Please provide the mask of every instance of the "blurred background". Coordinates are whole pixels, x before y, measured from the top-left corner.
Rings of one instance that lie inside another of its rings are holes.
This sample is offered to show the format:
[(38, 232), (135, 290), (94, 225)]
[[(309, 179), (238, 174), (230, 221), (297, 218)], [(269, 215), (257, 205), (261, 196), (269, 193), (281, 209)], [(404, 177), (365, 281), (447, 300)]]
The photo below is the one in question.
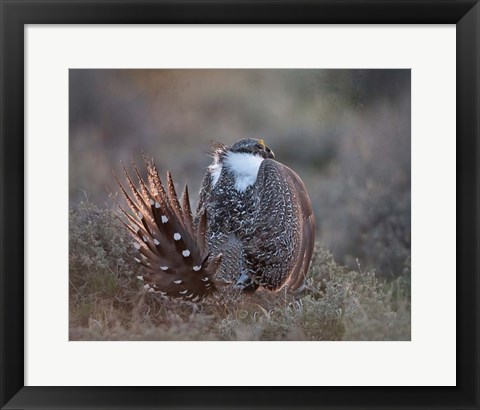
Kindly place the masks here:
[(72, 209), (82, 201), (88, 201), (102, 208), (115, 207), (108, 191), (118, 192), (111, 170), (121, 173), (121, 160), (127, 164), (133, 159), (140, 165), (142, 151), (153, 157), (160, 172), (170, 170), (179, 188), (188, 182), (192, 201), (195, 207), (202, 178), (211, 159), (207, 156), (212, 140), (229, 144), (245, 137), (262, 138), (275, 153), (276, 159), (292, 168), (302, 177), (312, 201), (317, 222), (317, 241), (332, 252), (338, 262), (357, 268), (357, 258), (362, 268), (374, 269), (378, 276), (390, 279), (398, 276), (409, 263), (411, 210), (411, 115), (410, 70), (97, 70), (74, 69), (69, 72), (69, 119), (70, 123), (69, 160), (69, 202)]

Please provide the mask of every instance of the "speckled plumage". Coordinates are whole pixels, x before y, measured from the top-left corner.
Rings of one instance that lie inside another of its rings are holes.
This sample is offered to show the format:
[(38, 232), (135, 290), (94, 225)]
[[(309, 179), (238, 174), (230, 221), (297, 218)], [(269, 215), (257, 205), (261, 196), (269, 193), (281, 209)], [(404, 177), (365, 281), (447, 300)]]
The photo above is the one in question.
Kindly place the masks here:
[(230, 266), (228, 258), (224, 258), (218, 273), (219, 277), (230, 282), (237, 282), (240, 275), (249, 279), (245, 284), (245, 290), (254, 290), (260, 286), (270, 290), (278, 290), (287, 284), (294, 289), (301, 286), (309, 264), (314, 241), (314, 220), (311, 205), (304, 186), (297, 174), (287, 167), (273, 159), (273, 153), (250, 153), (262, 159), (255, 182), (243, 191), (236, 190), (234, 172), (224, 165), (220, 175), (214, 185), (211, 169), (217, 169), (219, 164), (225, 164), (230, 152), (238, 150), (239, 144), (243, 153), (253, 151), (259, 140), (248, 139), (241, 141), (232, 147), (217, 146), (213, 154), (214, 161), (204, 178), (197, 213), (205, 209), (208, 217), (208, 245), (215, 253), (224, 252), (230, 247), (228, 242), (233, 237), (240, 242), (240, 253), (237, 257), (235, 270)]
[[(129, 228), (137, 240), (140, 254), (139, 262), (148, 272), (141, 277), (147, 281), (148, 289), (170, 296), (197, 301), (219, 289), (253, 291), (260, 287), (273, 291), (287, 287), (293, 290), (298, 289), (303, 283), (313, 252), (315, 225), (311, 204), (302, 181), (294, 171), (273, 159), (273, 153), (261, 140), (244, 139), (231, 146), (216, 144), (213, 148), (213, 161), (204, 176), (195, 218), (191, 214), (188, 193), (184, 195), (181, 205), (176, 195), (171, 177), (167, 177), (167, 191), (163, 187), (153, 162), (148, 162), (149, 188), (139, 176), (140, 192), (135, 187), (127, 175), (133, 199), (121, 188), (136, 219), (125, 212), (130, 223)], [(209, 287), (205, 289), (205, 282), (197, 280), (200, 275), (208, 280)], [(188, 257), (180, 257), (179, 253), (187, 248), (189, 253)], [(168, 266), (169, 270), (159, 269), (158, 262)], [(167, 224), (162, 222), (162, 214), (168, 218)]]

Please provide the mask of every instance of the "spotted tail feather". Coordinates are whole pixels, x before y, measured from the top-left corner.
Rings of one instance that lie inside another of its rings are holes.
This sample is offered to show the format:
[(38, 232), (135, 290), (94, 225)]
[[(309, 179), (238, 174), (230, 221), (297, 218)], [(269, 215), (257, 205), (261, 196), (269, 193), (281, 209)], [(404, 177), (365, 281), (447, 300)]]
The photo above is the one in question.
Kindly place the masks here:
[(144, 157), (147, 167), (147, 183), (141, 176), (134, 163), (133, 166), (139, 185), (138, 189), (124, 166), (123, 169), (130, 194), (115, 175), (117, 182), (128, 206), (130, 213), (119, 205), (123, 216), (122, 221), (134, 238), (134, 246), (137, 251), (136, 261), (141, 267), (142, 273), (138, 278), (146, 282), (144, 286), (146, 290), (166, 296), (196, 302), (201, 300), (215, 291), (222, 283), (216, 280), (214, 276), (221, 262), (222, 254), (210, 257), (206, 246), (205, 233), (206, 214), (202, 214), (197, 225), (193, 221), (187, 186), (180, 201), (177, 195), (171, 174), (167, 172), (167, 190), (164, 186), (153, 161)]

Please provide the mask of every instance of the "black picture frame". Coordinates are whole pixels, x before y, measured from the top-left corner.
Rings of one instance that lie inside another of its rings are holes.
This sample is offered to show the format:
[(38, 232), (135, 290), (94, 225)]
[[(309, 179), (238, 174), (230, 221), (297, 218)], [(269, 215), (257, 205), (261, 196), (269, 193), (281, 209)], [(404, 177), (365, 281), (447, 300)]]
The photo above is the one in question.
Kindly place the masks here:
[[(480, 5), (478, 0), (390, 1), (386, 0), (300, 1), (140, 1), (60, 1), (0, 0), (1, 24), (1, 172), (0, 176), (1, 238), (0, 270), (1, 310), (0, 405), (2, 409), (65, 408), (85, 409), (96, 408), (180, 408), (265, 409), (269, 408), (370, 409), (479, 409), (479, 298), (479, 150)], [(457, 387), (135, 387), (24, 387), (24, 202), (24, 128), (24, 25), (29, 24), (131, 24), (241, 24), (456, 24), (457, 74), (457, 281)]]

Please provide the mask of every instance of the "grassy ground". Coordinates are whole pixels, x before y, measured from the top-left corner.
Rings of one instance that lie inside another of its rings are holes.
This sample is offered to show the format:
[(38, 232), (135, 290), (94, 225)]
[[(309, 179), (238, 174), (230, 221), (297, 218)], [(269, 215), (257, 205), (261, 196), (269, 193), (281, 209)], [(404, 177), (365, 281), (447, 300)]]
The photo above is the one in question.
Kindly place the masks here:
[(69, 305), (70, 311), (70, 340), (410, 340), (410, 259), (405, 260), (404, 268), (392, 282), (379, 281), (374, 272), (363, 270), (359, 262), (357, 270), (351, 270), (336, 263), (330, 253), (317, 244), (305, 293), (300, 299), (294, 300), (292, 296), (283, 292), (274, 294), (260, 291), (234, 304), (213, 299), (198, 305), (162, 299), (143, 290), (142, 284), (137, 278), (139, 268), (133, 261), (133, 248), (131, 239), (110, 209), (100, 209), (89, 203), (81, 203), (70, 211), (69, 263), (70, 269)]

